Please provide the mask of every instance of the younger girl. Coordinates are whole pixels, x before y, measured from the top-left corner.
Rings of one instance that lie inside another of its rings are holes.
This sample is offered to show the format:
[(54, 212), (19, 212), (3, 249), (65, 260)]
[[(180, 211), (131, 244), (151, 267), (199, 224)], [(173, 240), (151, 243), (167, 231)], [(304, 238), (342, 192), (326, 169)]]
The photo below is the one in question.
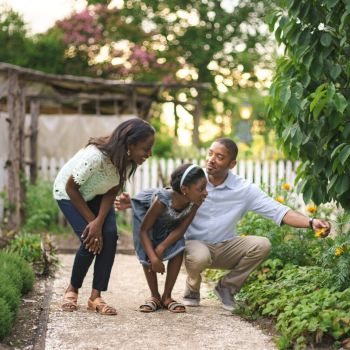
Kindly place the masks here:
[(116, 251), (117, 236), (116, 217), (113, 206), (116, 195), (123, 187), (126, 181), (135, 171), (137, 166), (143, 163), (151, 154), (155, 131), (150, 124), (138, 118), (133, 118), (121, 123), (110, 136), (91, 139), (86, 147), (77, 152), (62, 168), (55, 179), (53, 194), (66, 218), (81, 241), (81, 245), (76, 254), (71, 276), (70, 284), (66, 290), (62, 307), (62, 311), (73, 311), (77, 309), (78, 291), (92, 262), (95, 257), (94, 274), (91, 295), (88, 301), (88, 309), (93, 310), (103, 315), (116, 315), (116, 310), (112, 307), (107, 305), (101, 297), (101, 290), (106, 292)]
[[(142, 312), (152, 312), (164, 307), (172, 312), (181, 313), (186, 311), (185, 306), (171, 298), (171, 293), (179, 272), (182, 262), (185, 244), (183, 235), (191, 222), (198, 208), (207, 196), (206, 186), (207, 182), (204, 170), (196, 165), (184, 164), (177, 168), (171, 175), (171, 189), (167, 188), (155, 190), (148, 190), (141, 192), (131, 200), (133, 211), (133, 236), (136, 253), (143, 267), (151, 295), (138, 309)], [(165, 269), (163, 261), (168, 259), (167, 272), (164, 290), (162, 298), (158, 290), (157, 273), (164, 273)]]

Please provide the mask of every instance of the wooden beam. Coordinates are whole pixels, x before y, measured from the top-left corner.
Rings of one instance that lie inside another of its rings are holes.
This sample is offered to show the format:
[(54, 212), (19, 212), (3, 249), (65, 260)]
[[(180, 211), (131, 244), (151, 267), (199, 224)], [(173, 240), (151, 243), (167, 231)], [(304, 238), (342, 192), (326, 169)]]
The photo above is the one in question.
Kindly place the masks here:
[(9, 141), (8, 170), (8, 197), (10, 206), (14, 208), (9, 214), (8, 229), (18, 231), (24, 219), (24, 215), (25, 187), (23, 179), (24, 175), (24, 135), (25, 113), (25, 92), (17, 72), (11, 71), (9, 73), (8, 97), (7, 101), (8, 105), (9, 127)]

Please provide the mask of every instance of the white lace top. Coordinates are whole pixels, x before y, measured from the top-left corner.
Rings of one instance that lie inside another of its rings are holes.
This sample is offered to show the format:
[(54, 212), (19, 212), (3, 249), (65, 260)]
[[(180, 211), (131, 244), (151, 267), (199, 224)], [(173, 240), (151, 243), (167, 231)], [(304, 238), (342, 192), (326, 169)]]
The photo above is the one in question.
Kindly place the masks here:
[(113, 187), (119, 184), (119, 175), (117, 175), (116, 168), (107, 156), (105, 156), (95, 145), (90, 145), (78, 151), (62, 168), (59, 172), (54, 182), (53, 191), (53, 195), (56, 200), (64, 199), (68, 200), (70, 199), (66, 192), (65, 187), (69, 177), (72, 175), (75, 182), (80, 185), (79, 191), (80, 191), (85, 201), (93, 199), (96, 195), (100, 195), (104, 194)]

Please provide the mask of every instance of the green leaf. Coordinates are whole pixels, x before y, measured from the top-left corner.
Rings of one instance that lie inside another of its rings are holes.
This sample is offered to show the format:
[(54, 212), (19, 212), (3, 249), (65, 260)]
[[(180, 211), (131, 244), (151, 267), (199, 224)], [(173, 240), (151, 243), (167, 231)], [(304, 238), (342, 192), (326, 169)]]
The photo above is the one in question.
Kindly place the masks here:
[(348, 104), (348, 103), (344, 96), (340, 93), (336, 93), (333, 100), (335, 105), (338, 112), (343, 113), (346, 108)]
[(325, 47), (329, 47), (332, 41), (332, 37), (329, 33), (325, 32), (327, 33), (323, 33), (321, 37), (321, 41), (320, 39), (321, 44)]
[(349, 176), (346, 174), (339, 177), (336, 183), (335, 189), (338, 195), (340, 195), (346, 192), (349, 188), (350, 180), (349, 181)]
[(327, 103), (328, 102), (327, 99), (321, 99), (316, 105), (313, 111), (313, 115), (315, 119), (318, 119), (318, 117), (321, 112)]
[(347, 24), (348, 17), (350, 13), (350, 11), (348, 10), (342, 15), (340, 23), (341, 21), (341, 23), (339, 27), (339, 31), (341, 32), (343, 31), (346, 24)]
[(304, 188), (303, 197), (305, 203), (309, 203), (313, 193), (312, 188), (307, 182), (304, 184)]
[(280, 98), (283, 103), (283, 107), (285, 107), (289, 100), (291, 96), (291, 92), (290, 85), (287, 85), (283, 86), (281, 91), (280, 94)]
[(341, 143), (343, 144), (338, 145), (333, 151), (331, 154), (331, 158), (333, 158), (337, 153), (340, 149), (346, 145), (348, 144), (344, 143)]
[(345, 127), (343, 131), (343, 135), (346, 139), (350, 134), (350, 123), (348, 123)]
[(326, 83), (322, 84), (321, 84), (316, 90), (314, 94), (314, 98), (310, 105), (310, 111), (312, 112), (316, 106), (319, 102), (319, 101), (326, 93)]
[(348, 145), (344, 147), (341, 152), (340, 152), (338, 157), (339, 157), (341, 163), (344, 165), (345, 161), (346, 162), (350, 155), (350, 145)]
[(337, 79), (340, 74), (341, 74), (342, 70), (340, 66), (336, 64), (334, 64), (329, 66), (329, 70), (331, 77), (335, 80)]
[(339, 1), (340, 0), (325, 0), (325, 3), (328, 9), (330, 9), (334, 7)]
[(328, 182), (327, 191), (328, 192), (331, 190), (338, 178), (338, 175), (336, 174), (334, 175), (333, 175), (329, 183)]

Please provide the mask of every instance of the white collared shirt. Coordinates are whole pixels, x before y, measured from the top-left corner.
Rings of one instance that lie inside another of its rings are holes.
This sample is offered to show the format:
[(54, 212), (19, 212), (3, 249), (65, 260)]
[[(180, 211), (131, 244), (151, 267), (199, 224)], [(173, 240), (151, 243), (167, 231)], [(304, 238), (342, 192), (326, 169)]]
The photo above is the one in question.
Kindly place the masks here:
[[(185, 235), (186, 240), (200, 240), (209, 243), (220, 243), (232, 239), (236, 234), (236, 226), (238, 222), (248, 211), (252, 211), (273, 220), (280, 226), (283, 218), (290, 208), (281, 204), (269, 196), (255, 185), (238, 176), (230, 171), (224, 182), (220, 185), (215, 187), (208, 181), (207, 187), (208, 195), (204, 202), (199, 208), (194, 218)], [(248, 234), (255, 234), (253, 232)]]

